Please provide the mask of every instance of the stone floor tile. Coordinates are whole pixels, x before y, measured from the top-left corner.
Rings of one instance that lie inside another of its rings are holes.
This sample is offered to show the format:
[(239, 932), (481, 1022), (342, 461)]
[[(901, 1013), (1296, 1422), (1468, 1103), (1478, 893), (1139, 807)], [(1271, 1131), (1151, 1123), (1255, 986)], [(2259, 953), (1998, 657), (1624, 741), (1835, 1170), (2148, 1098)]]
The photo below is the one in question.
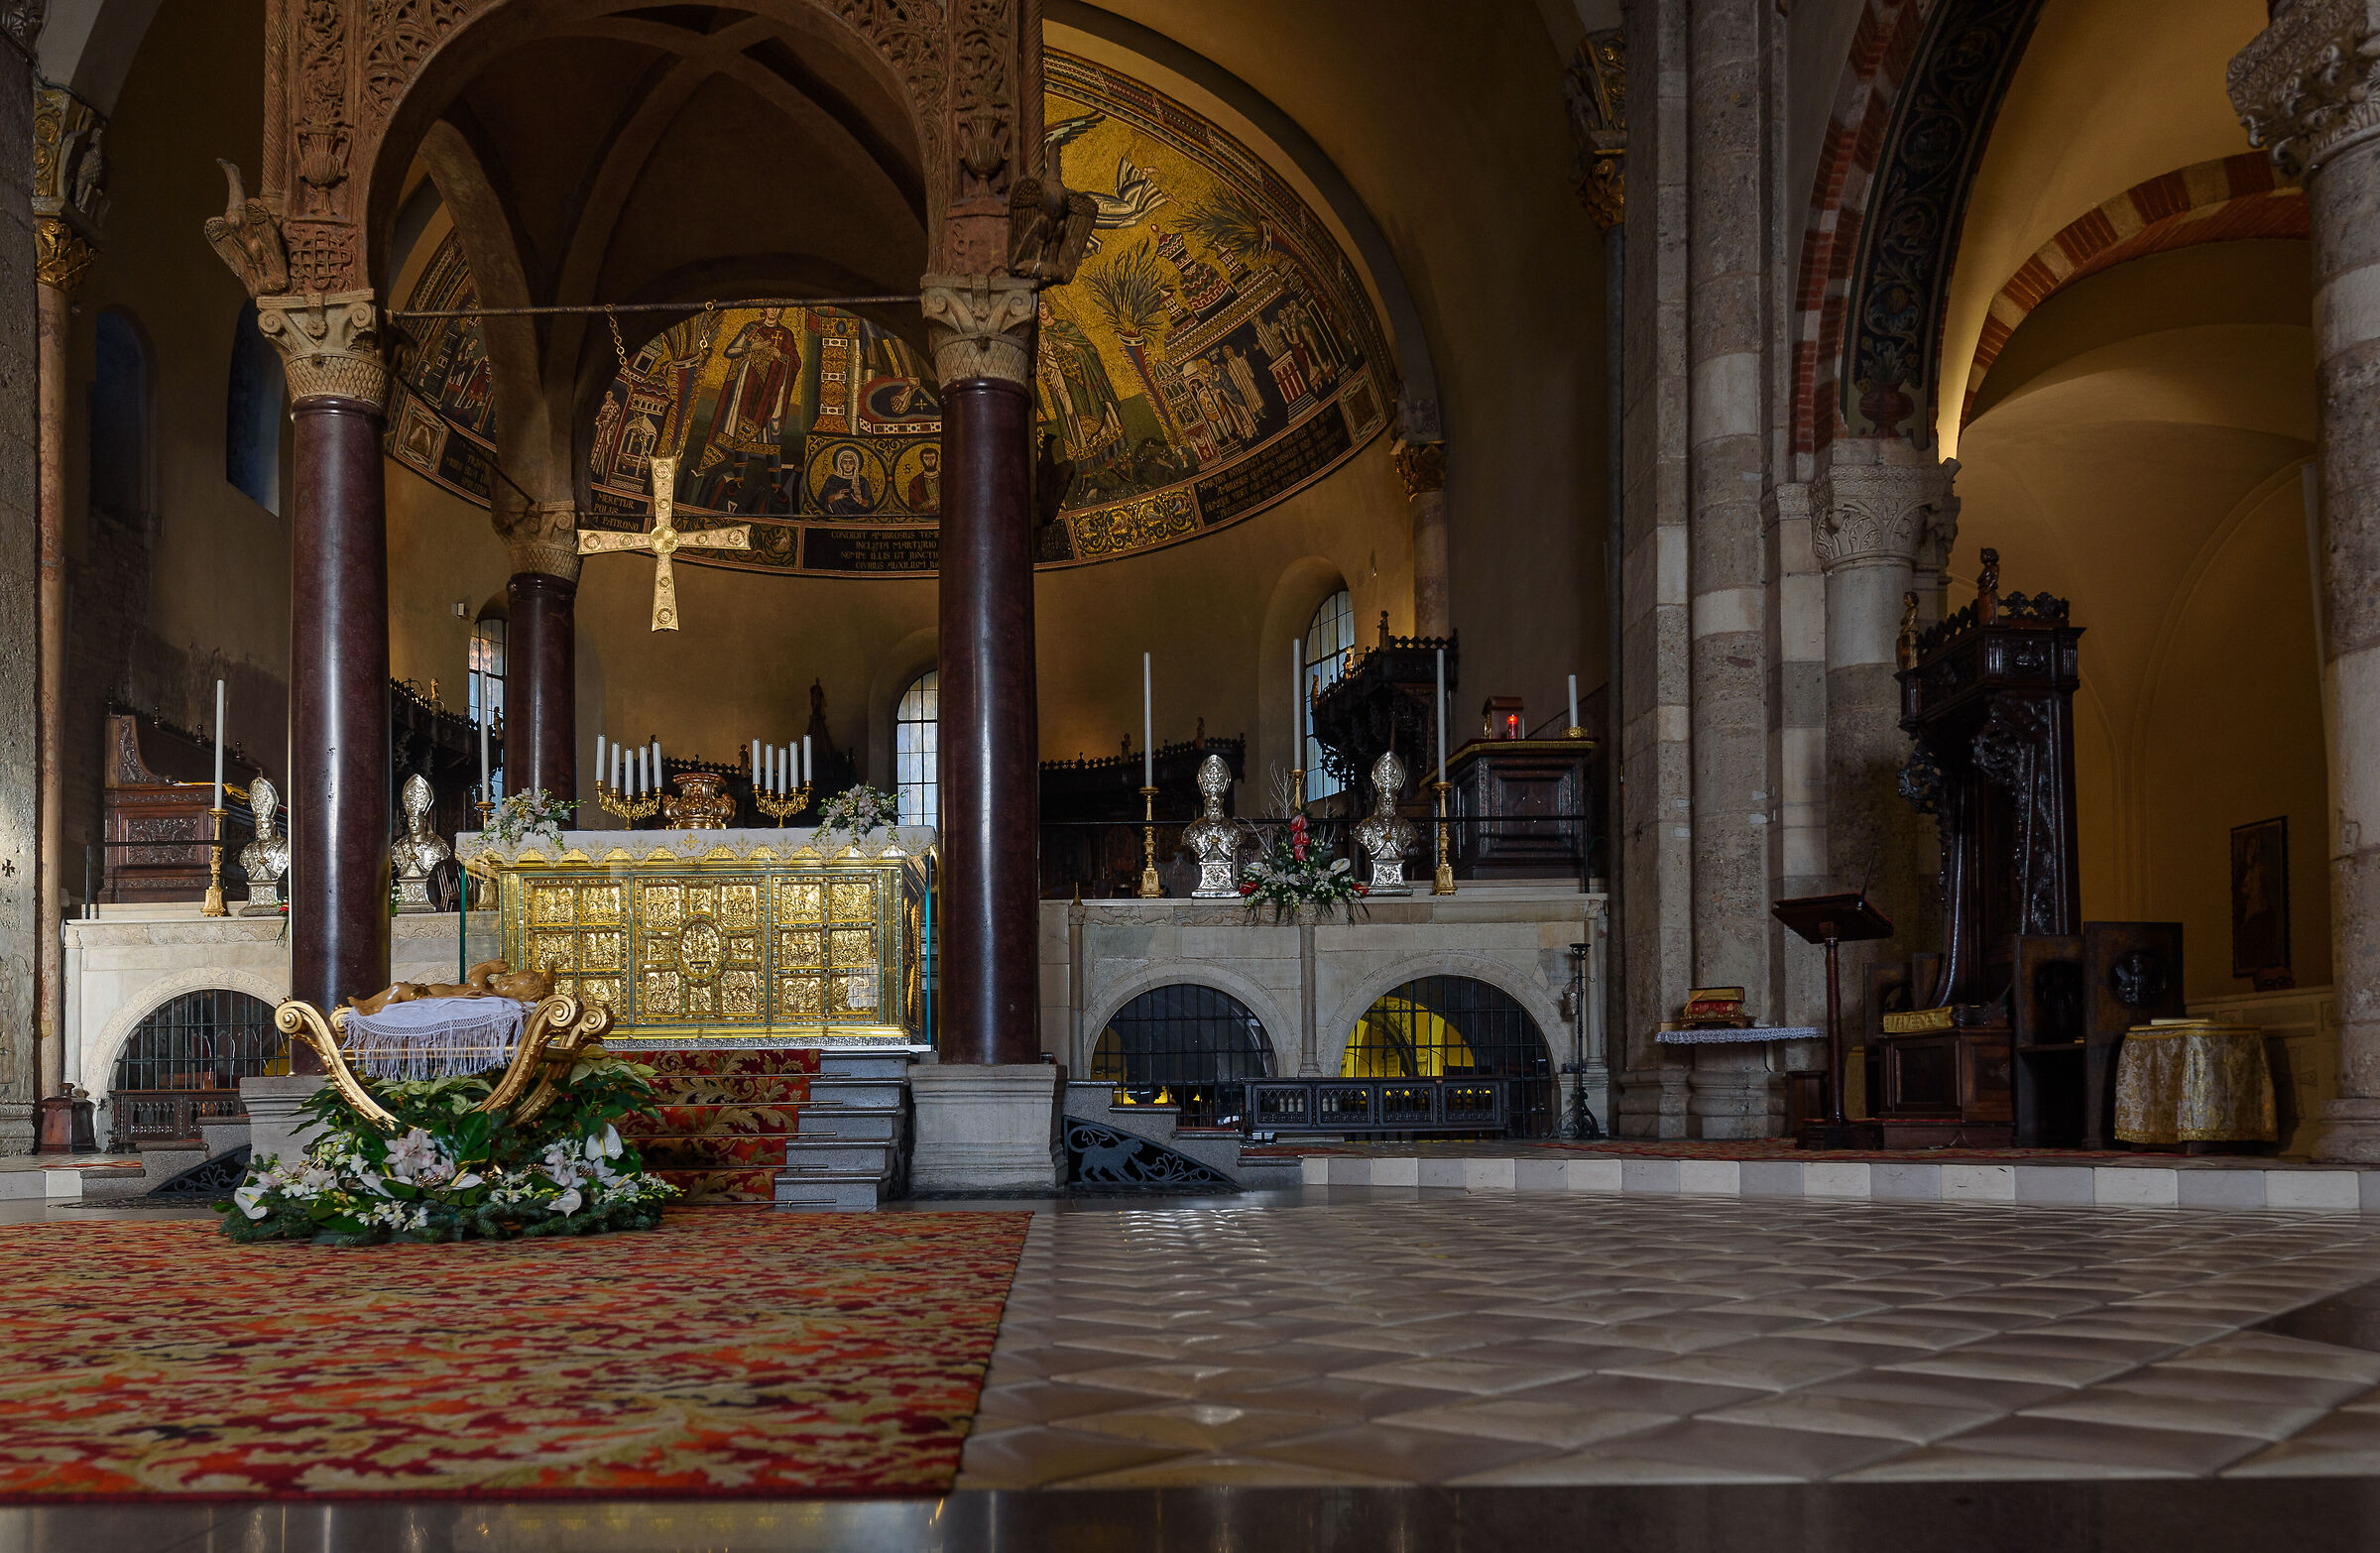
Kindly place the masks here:
[(2288, 1437), (2325, 1414), (2320, 1406), (2210, 1398), (2200, 1399), (2140, 1392), (2109, 1384), (2086, 1388), (2020, 1409), (2020, 1416), (2055, 1418), (2162, 1429), (2246, 1436), (2272, 1441)]
[(1932, 1447), (1838, 1475), (1832, 1481), (1841, 1483), (1954, 1481), (2040, 1481), (2183, 1478), (2192, 1475), (2169, 1469), (2098, 1462), (2030, 1458), (2021, 1455), (1963, 1451), (1952, 1445)]
[(1130, 1398), (1109, 1389), (1038, 1380), (1023, 1380), (1007, 1383), (987, 1382), (981, 1394), (978, 1417), (980, 1430), (991, 1432), (990, 1418), (1036, 1424), (1058, 1423), (1076, 1416), (1131, 1405)]
[(1907, 1451), (1905, 1442), (1875, 1437), (1781, 1428), (1697, 1418), (1653, 1430), (1604, 1442), (1580, 1454), (1618, 1459), (1666, 1462), (1763, 1481), (1818, 1481)]
[(1243, 1455), (1338, 1472), (1360, 1473), (1405, 1483), (1435, 1483), (1558, 1453), (1550, 1442), (1462, 1435), (1369, 1422), (1327, 1433), (1242, 1451)]
[(2262, 1448), (2264, 1442), (2255, 1437), (2034, 1416), (2012, 1416), (1984, 1424), (1942, 1443), (1963, 1452), (2014, 1455), (2042, 1461), (2062, 1461), (2202, 1476), (2214, 1473)]
[[(1392, 1487), (1396, 1480), (1299, 1463), (1275, 1461), (1241, 1456), (1195, 1455), (1166, 1458), (1139, 1467), (1130, 1467), (1048, 1483), (1042, 1486), (1062, 1490), (1153, 1489), (1185, 1487)], [(962, 1479), (960, 1487), (975, 1487)]]
[(1860, 1364), (1817, 1354), (1802, 1358), (1747, 1354), (1731, 1346), (1612, 1368), (1606, 1373), (1652, 1379), (1677, 1380), (1780, 1391), (1855, 1373), (1863, 1368)]
[(1933, 1406), (1986, 1409), (1995, 1416), (2015, 1411), (2018, 1407), (2067, 1393), (2071, 1388), (2061, 1384), (1957, 1375), (1914, 1374), (1875, 1369), (1809, 1387), (1810, 1392)]
[(2344, 1412), (2316, 1422), (2300, 1433), (2226, 1468), (2223, 1477), (2380, 1475), (2380, 1413)]
[(1567, 1450), (1678, 1421), (1675, 1414), (1610, 1407), (1591, 1408), (1514, 1396), (1495, 1396), (1384, 1415), (1375, 1421), (1403, 1427), (1526, 1443), (1539, 1442)]
[(2179, 1368), (2156, 1365), (2120, 1375), (2104, 1384), (2127, 1391), (2195, 1400), (2235, 1400), (2268, 1405), (2292, 1405), (2352, 1410), (2380, 1406), (2380, 1393), (2373, 1393), (2354, 1377), (2332, 1377), (2236, 1371)]
[(2270, 1334), (2244, 1334), (2181, 1353), (2165, 1362), (2168, 1368), (2212, 1370), (2274, 1374), (2293, 1374), (2323, 1378), (2357, 1378), (2368, 1384), (2380, 1384), (2380, 1355)]
[(1238, 1388), (1280, 1378), (1277, 1372), (1242, 1366), (1180, 1363), (1156, 1365), (1123, 1366), (1069, 1373), (1067, 1379), (1076, 1384), (1102, 1387), (1134, 1394), (1186, 1398), (1213, 1396)]
[(1395, 1412), (1445, 1404), (1451, 1396), (1444, 1388), (1381, 1384), (1336, 1376), (1317, 1375), (1212, 1392), (1207, 1399), (1231, 1404), (1290, 1411), (1311, 1412), (1342, 1419), (1366, 1419)]
[(1136, 1466), (1179, 1456), (1181, 1451), (1051, 1428), (1029, 1428), (970, 1436), (965, 1443), (957, 1486), (964, 1489), (1020, 1489), (1040, 1487), (1067, 1478)]
[(1761, 1388), (1617, 1374), (1597, 1374), (1503, 1393), (1503, 1399), (1519, 1402), (1539, 1402), (1597, 1410), (1640, 1411), (1687, 1416), (1769, 1394)]
[(1207, 1453), (1229, 1453), (1259, 1443), (1344, 1428), (1346, 1420), (1318, 1414), (1272, 1410), (1204, 1402), (1181, 1402), (1157, 1406), (1133, 1407), (1072, 1418), (1067, 1425), (1070, 1430), (1153, 1446)]
[[(1544, 1383), (1566, 1377), (1561, 1370), (1541, 1365), (1481, 1362), (1458, 1357), (1393, 1362), (1337, 1372), (1342, 1377), (1389, 1385), (1422, 1386), (1475, 1394), (1491, 1394)], [(1573, 1368), (1571, 1374), (1588, 1374), (1584, 1365)]]
[(2039, 1381), (2074, 1386), (2085, 1385), (2132, 1368), (2129, 1362), (2072, 1356), (2056, 1356), (2022, 1352), (1995, 1352), (1970, 1345), (1928, 1358), (1905, 1361), (1881, 1369), (1896, 1373), (1974, 1376), (1978, 1378)]
[(1997, 1408), (1941, 1405), (1802, 1389), (1728, 1405), (1702, 1415), (1713, 1420), (1815, 1432), (1859, 1435), (1922, 1445), (1999, 1417)]

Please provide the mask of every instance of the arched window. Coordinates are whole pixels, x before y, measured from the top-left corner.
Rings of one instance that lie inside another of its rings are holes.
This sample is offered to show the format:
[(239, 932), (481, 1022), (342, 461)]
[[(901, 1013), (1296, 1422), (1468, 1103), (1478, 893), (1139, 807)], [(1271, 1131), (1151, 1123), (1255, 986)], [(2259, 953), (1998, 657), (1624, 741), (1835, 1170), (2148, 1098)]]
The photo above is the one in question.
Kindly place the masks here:
[[(500, 597), (483, 606), (474, 625), (469, 654), (469, 668), (475, 672), (468, 675), (469, 716), (475, 724), (484, 718), (490, 723), (491, 737), (501, 737), (504, 723), (508, 615)], [(500, 770), (491, 773), (489, 801), (501, 799), (504, 785)]]
[(124, 518), (146, 513), (149, 484), (151, 373), (147, 350), (134, 319), (120, 310), (108, 309), (97, 318), (94, 375), (89, 394), (89, 500), (93, 507)]
[(235, 325), (226, 402), (226, 479), (276, 516), (280, 515), (280, 473), (286, 378), (274, 348), (259, 331), (254, 301), (245, 304)]
[[(1349, 591), (1342, 588), (1323, 601), (1312, 617), (1305, 637), (1303, 660), (1305, 692), (1309, 699), (1345, 674), (1354, 645), (1352, 601)], [(1309, 734), (1304, 755), (1308, 802), (1338, 793), (1344, 784), (1324, 770), (1321, 743)]]
[(112, 1144), (123, 1149), (142, 1139), (197, 1139), (200, 1123), (236, 1120), (244, 1115), (237, 1087), (241, 1078), (288, 1074), (288, 1039), (275, 1028), (273, 1007), (252, 996), (228, 990), (208, 990), (178, 996), (146, 1016), (129, 1037), (115, 1065), (110, 1094)]
[(897, 704), (894, 726), (894, 761), (899, 822), (906, 825), (938, 825), (938, 670), (928, 669), (909, 685)]
[(1490, 984), (1467, 977), (1435, 976), (1411, 980), (1379, 998), (1359, 1019), (1342, 1056), (1342, 1078), (1420, 1078), (1490, 1076), (1530, 1080), (1514, 1098), (1513, 1115), (1516, 1128), (1527, 1135), (1547, 1135), (1552, 1130), (1554, 1101), (1551, 1060), (1543, 1033), (1517, 1000)]
[(1227, 992), (1203, 985), (1173, 984), (1143, 992), (1116, 1013), (1098, 1038), (1091, 1057), (1091, 1078), (1117, 1084), (1133, 1104), (1170, 1103), (1184, 1107), (1184, 1123), (1216, 1121), (1236, 1108), (1237, 1094), (1217, 1094), (1217, 1086), (1232, 1081), (1271, 1076), (1271, 1049), (1259, 1018)]

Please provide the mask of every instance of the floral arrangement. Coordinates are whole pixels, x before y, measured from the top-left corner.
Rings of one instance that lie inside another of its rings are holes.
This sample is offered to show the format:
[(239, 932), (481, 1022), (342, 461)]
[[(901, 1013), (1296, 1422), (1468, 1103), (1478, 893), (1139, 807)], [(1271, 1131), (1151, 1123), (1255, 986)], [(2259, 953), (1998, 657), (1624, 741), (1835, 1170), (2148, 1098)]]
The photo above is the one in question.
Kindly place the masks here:
[(514, 846), (530, 839), (558, 844), (561, 827), (574, 817), (574, 806), (555, 798), (543, 788), (508, 794), (498, 803), (485, 825), (485, 838), (503, 846)]
[(662, 1204), (678, 1190), (644, 1170), (640, 1156), (621, 1139), (616, 1123), (652, 1102), (652, 1068), (596, 1053), (576, 1063), (556, 1100), (526, 1127), (472, 1109), (492, 1091), (492, 1076), (463, 1076), (409, 1083), (367, 1082), (375, 1100), (398, 1119), (400, 1132), (384, 1135), (327, 1085), (304, 1103), (322, 1128), (302, 1160), (286, 1164), (270, 1156), (256, 1162), (229, 1202), (218, 1204), (224, 1234), (238, 1242), (296, 1239), (333, 1246), (588, 1234), (658, 1227)]
[(1343, 910), (1348, 920), (1353, 921), (1360, 902), (1368, 889), (1355, 879), (1349, 859), (1338, 858), (1327, 863), (1315, 853), (1305, 816), (1296, 815), (1245, 869), (1238, 890), (1252, 917), (1260, 905), (1270, 905), (1274, 922), (1294, 916), (1301, 907), (1318, 906), (1326, 913)]
[(817, 808), (820, 828), (848, 833), (857, 837), (897, 823), (898, 798), (896, 794), (859, 784), (824, 799)]

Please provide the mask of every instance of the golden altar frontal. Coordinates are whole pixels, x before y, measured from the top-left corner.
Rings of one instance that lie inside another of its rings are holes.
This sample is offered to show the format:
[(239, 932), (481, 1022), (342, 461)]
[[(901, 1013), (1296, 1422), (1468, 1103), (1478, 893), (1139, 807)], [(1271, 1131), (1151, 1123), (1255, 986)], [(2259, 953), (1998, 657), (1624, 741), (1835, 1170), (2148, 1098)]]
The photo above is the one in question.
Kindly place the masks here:
[(555, 991), (613, 1011), (612, 1046), (925, 1043), (927, 1027), (920, 968), (931, 923), (927, 861), (935, 840), (932, 829), (903, 827), (861, 839), (809, 830), (566, 832), (508, 845), (466, 835), (456, 849), (473, 873), (497, 880), (501, 948), (511, 962), (550, 972)]

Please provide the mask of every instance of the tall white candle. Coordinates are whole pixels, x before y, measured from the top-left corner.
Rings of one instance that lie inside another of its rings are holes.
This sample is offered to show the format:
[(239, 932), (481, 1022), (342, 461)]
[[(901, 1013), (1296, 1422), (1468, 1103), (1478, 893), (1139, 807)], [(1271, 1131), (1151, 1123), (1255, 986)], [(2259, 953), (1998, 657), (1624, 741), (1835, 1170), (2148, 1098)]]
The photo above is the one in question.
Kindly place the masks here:
[(1293, 767), (1302, 769), (1305, 762), (1306, 712), (1305, 670), (1302, 640), (1292, 639), (1293, 690), (1291, 728), (1292, 744), (1291, 754)]
[(751, 777), (756, 791), (760, 790), (764, 778), (763, 762), (763, 745), (760, 739), (756, 738), (751, 741)]
[(624, 777), (622, 747), (615, 742), (610, 747), (610, 761), (609, 783), (616, 792), (621, 791)]
[(489, 729), (490, 709), (486, 702), (487, 687), (485, 674), (475, 670), (475, 697), (479, 703), (480, 714), (478, 732), (481, 797), (484, 802), (492, 796), (489, 789), (490, 774)]
[(1436, 718), (1438, 769), (1438, 781), (1443, 784), (1446, 780), (1447, 758), (1446, 737), (1446, 720), (1445, 654), (1443, 648), (1436, 650)]
[(801, 760), (800, 782), (805, 785), (811, 782), (814, 777), (813, 756), (811, 736), (804, 733), (801, 743)]
[(225, 682), (218, 677), (215, 689), (213, 777), (211, 807), (219, 809), (223, 806), (223, 733), (225, 714)]
[(603, 783), (606, 775), (605, 758), (606, 741), (604, 736), (598, 733), (595, 743), (595, 766), (596, 779), (599, 784)]
[(1567, 676), (1568, 682), (1569, 715), (1567, 728), (1579, 728), (1577, 676), (1573, 673)]
[(1144, 786), (1153, 786), (1153, 718), (1151, 684), (1151, 654), (1143, 652), (1143, 711)]
[(667, 783), (663, 770), (661, 750), (658, 742), (655, 738), (651, 744), (652, 761), (651, 766), (651, 780), (648, 787), (648, 793), (658, 793), (659, 789)]

